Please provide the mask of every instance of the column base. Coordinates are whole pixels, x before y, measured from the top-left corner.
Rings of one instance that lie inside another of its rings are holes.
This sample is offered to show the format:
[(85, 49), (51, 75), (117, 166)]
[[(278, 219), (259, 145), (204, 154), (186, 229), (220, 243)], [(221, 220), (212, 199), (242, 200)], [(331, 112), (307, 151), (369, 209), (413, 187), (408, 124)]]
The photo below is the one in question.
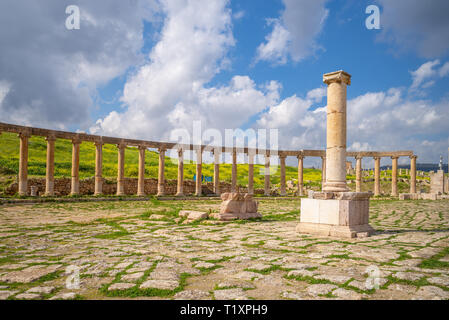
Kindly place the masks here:
[(144, 193), (139, 193), (138, 192), (137, 196), (143, 197), (147, 195)]
[(300, 222), (296, 228), (296, 232), (312, 234), (323, 236), (331, 236), (348, 238), (363, 237), (369, 236), (374, 233), (374, 229), (369, 225), (369, 198), (372, 194), (368, 193), (344, 192), (340, 193), (324, 192), (313, 193), (311, 198), (301, 199), (301, 207)]
[(325, 192), (348, 192), (349, 190), (349, 188), (347, 186), (346, 181), (342, 182), (325, 182), (322, 189), (324, 193)]
[(176, 193), (176, 195), (174, 196), (179, 197), (183, 197), (184, 195), (182, 192), (180, 193)]

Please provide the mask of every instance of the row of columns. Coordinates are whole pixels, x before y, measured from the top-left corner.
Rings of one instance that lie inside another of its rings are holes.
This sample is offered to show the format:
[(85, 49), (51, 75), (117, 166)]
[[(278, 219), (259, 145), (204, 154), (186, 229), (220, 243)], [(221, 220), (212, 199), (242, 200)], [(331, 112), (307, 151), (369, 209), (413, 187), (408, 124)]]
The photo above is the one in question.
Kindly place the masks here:
[[(398, 156), (392, 156), (392, 172), (391, 195), (394, 196), (398, 196), (398, 188), (397, 184), (398, 180)], [(380, 179), (380, 161), (381, 157), (373, 157), (375, 163), (374, 168), (374, 195), (376, 196), (381, 194)], [(418, 156), (414, 155), (409, 158), (411, 159), (410, 166), (410, 193), (416, 193), (416, 160)], [(362, 157), (356, 156), (356, 192), (361, 192), (362, 176)]]
[[(29, 131), (20, 133), (19, 186), (19, 195), (27, 195), (28, 157), (28, 141), (30, 137)], [(54, 195), (54, 176), (55, 136), (46, 137), (47, 144), (46, 187), (45, 194), (49, 196)], [(79, 175), (80, 145), (82, 141), (75, 138), (72, 142), (71, 195), (79, 195)], [(95, 195), (102, 195), (102, 163), (103, 159), (102, 148), (104, 144), (102, 141), (96, 141), (95, 172)], [(125, 195), (124, 183), (125, 179), (124, 174), (125, 155), (126, 143), (117, 144), (118, 152), (117, 195)], [(139, 146), (138, 182), (137, 195), (145, 196), (144, 184), (145, 174), (145, 146)], [(160, 197), (165, 194), (165, 180), (164, 173), (166, 148), (159, 148), (159, 160), (157, 193)], [(196, 149), (196, 181), (195, 195), (202, 195), (202, 149)], [(178, 153), (178, 175), (177, 196), (183, 196), (183, 190), (184, 176), (183, 172), (184, 168), (184, 150), (180, 149)], [(286, 193), (286, 155), (280, 154), (280, 193), (283, 197)], [(214, 194), (220, 194), (220, 188), (219, 181), (220, 153), (217, 149), (214, 153)], [(248, 154), (248, 194), (254, 194), (254, 154)], [(392, 187), (391, 194), (396, 197), (398, 193), (397, 183), (398, 179), (398, 156), (393, 156), (392, 161)], [(264, 195), (270, 195), (270, 155), (268, 152), (265, 156)], [(299, 196), (304, 196), (303, 167), (304, 156), (298, 155), (298, 188), (297, 192)], [(237, 153), (234, 149), (232, 153), (232, 165), (231, 192), (237, 192)], [(380, 195), (380, 157), (374, 157), (375, 164), (374, 173), (375, 178), (374, 189), (374, 195)], [(362, 157), (356, 156), (356, 192), (361, 192), (362, 174)], [(416, 155), (411, 157), (410, 173), (411, 171), (410, 193), (416, 193)], [(322, 156), (322, 181), (326, 181), (326, 157)]]

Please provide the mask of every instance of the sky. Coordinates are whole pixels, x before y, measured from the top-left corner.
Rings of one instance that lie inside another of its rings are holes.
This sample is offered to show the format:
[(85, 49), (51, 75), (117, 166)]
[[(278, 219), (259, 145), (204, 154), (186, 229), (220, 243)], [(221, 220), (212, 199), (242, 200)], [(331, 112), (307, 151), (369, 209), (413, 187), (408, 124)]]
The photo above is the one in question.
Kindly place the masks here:
[[(437, 163), (441, 154), (447, 164), (449, 141), (449, 29), (449, 2), (445, 0), (370, 0), (327, 0), (106, 0), (98, 1), (78, 0), (1, 0), (0, 8), (0, 122), (120, 137), (160, 141), (177, 141), (180, 133), (192, 138), (199, 122), (205, 144), (209, 133), (223, 132), (227, 129), (255, 130), (276, 129), (278, 148), (291, 150), (324, 149), (326, 144), (326, 87), (322, 80), (323, 73), (344, 70), (353, 76), (347, 95), (348, 128), (347, 145), (349, 150), (364, 151), (413, 150), (418, 156), (418, 163)], [(367, 29), (365, 21), (372, 14), (365, 11), (370, 4), (379, 7), (379, 29)], [(80, 12), (79, 29), (67, 28), (67, 20), (74, 18), (65, 8), (76, 5)], [(309, 158), (304, 165), (319, 166), (319, 159)], [(371, 159), (364, 159), (365, 168), (374, 165)], [(409, 158), (399, 158), (400, 165), (410, 163)], [(381, 165), (389, 165), (392, 160), (384, 158)], [(297, 159), (288, 158), (287, 163), (294, 165)]]

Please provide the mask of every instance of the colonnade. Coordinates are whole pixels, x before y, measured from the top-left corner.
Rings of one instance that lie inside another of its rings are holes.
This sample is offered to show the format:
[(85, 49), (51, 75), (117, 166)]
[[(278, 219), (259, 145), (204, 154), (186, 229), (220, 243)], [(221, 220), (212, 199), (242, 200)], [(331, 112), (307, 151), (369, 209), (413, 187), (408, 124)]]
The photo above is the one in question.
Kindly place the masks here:
[[(286, 181), (286, 160), (288, 156), (296, 156), (298, 163), (298, 179), (296, 194), (300, 196), (304, 195), (303, 165), (305, 157), (321, 157), (322, 165), (322, 181), (326, 181), (326, 163), (325, 150), (278, 151), (244, 148), (228, 148), (187, 145), (115, 138), (42, 129), (0, 123), (0, 135), (2, 131), (18, 133), (20, 141), (18, 187), (18, 195), (26, 195), (28, 188), (28, 150), (29, 138), (33, 135), (46, 137), (47, 145), (46, 172), (46, 184), (45, 195), (50, 196), (54, 195), (55, 143), (56, 139), (71, 139), (72, 146), (71, 195), (79, 195), (79, 175), (80, 147), (81, 143), (88, 142), (94, 143), (96, 152), (95, 161), (95, 195), (101, 195), (103, 179), (102, 174), (103, 148), (104, 144), (115, 144), (117, 148), (118, 163), (117, 182), (117, 195), (125, 195), (125, 150), (128, 145), (138, 147), (139, 155), (137, 195), (144, 196), (145, 162), (145, 151), (149, 148), (157, 147), (159, 154), (157, 196), (165, 196), (165, 154), (167, 150), (177, 148), (178, 153), (177, 196), (184, 196), (184, 151), (189, 150), (196, 151), (196, 174), (195, 195), (202, 195), (202, 160), (204, 152), (209, 151), (214, 154), (214, 166), (213, 185), (215, 194), (220, 194), (220, 159), (223, 152), (231, 153), (232, 165), (231, 190), (234, 192), (238, 190), (237, 179), (238, 175), (237, 157), (240, 152), (248, 155), (248, 194), (254, 194), (254, 159), (256, 155), (264, 155), (264, 192), (267, 196), (271, 194), (270, 175), (270, 157), (277, 155), (280, 161), (280, 196), (287, 196)], [(394, 152), (347, 152), (347, 157), (356, 157), (356, 191), (361, 192), (362, 176), (362, 158), (372, 157), (375, 162), (375, 170), (374, 195), (380, 195), (380, 157), (392, 157), (392, 178), (391, 195), (398, 196), (397, 180), (397, 165), (399, 156), (407, 156), (411, 158), (410, 169), (410, 193), (416, 193), (416, 156), (410, 151), (396, 151)]]

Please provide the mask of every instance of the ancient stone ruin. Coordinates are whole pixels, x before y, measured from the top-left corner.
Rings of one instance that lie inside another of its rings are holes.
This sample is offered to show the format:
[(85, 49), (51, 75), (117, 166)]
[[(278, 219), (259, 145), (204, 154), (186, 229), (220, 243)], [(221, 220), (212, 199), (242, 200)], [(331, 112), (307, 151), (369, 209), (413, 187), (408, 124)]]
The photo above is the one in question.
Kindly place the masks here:
[(224, 193), (220, 196), (223, 201), (220, 208), (220, 212), (212, 214), (211, 216), (219, 220), (223, 220), (225, 221), (239, 219), (262, 218), (262, 215), (258, 211), (258, 202), (253, 199), (252, 195), (248, 194), (244, 194), (231, 192), (232, 193)]
[[(350, 85), (350, 75), (342, 70), (324, 75), (323, 80), (328, 86), (327, 95), (327, 140), (326, 157), (327, 161), (325, 182), (321, 192), (310, 192), (308, 199), (302, 199), (300, 221), (296, 229), (298, 232), (329, 236), (347, 237), (351, 238), (368, 236), (375, 231), (369, 224), (369, 199), (372, 193), (354, 192), (348, 192), (346, 181), (346, 95), (347, 85)], [(376, 161), (377, 174), (380, 172), (378, 162)]]

